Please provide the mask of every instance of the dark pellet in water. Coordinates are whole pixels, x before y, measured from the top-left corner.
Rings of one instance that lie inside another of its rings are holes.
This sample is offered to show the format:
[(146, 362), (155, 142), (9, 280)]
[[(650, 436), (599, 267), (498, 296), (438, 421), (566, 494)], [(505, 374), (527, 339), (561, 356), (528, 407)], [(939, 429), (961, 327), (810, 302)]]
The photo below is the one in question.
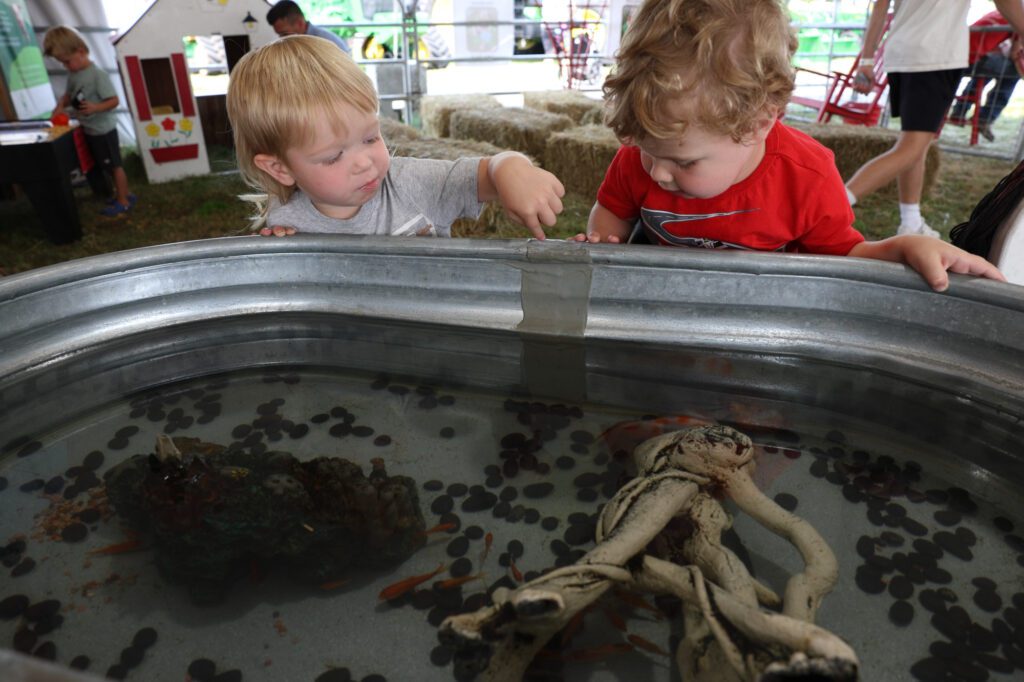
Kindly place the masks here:
[(937, 559), (942, 557), (943, 551), (935, 544), (922, 538), (919, 538), (914, 540), (912, 544), (915, 550), (921, 554)]
[(449, 571), (452, 577), (461, 577), (467, 575), (469, 575), (472, 570), (472, 561), (465, 557), (461, 557), (452, 562)]
[(302, 423), (294, 426), (289, 430), (289, 434), (290, 438), (295, 439), (299, 439), (305, 436), (309, 433), (309, 428), (308, 424)]
[(506, 521), (510, 523), (516, 523), (523, 519), (527, 509), (521, 505), (516, 505), (511, 508), (509, 513), (506, 517)]
[(541, 526), (544, 530), (549, 531), (553, 531), (557, 529), (560, 523), (559, 518), (550, 516), (542, 519), (541, 522)]
[(1000, 532), (1009, 533), (1014, 530), (1014, 525), (1012, 521), (1005, 517), (999, 516), (993, 518), (993, 524)]
[(885, 585), (881, 579), (881, 571), (870, 566), (862, 565), (857, 568), (855, 575), (855, 581), (858, 587), (863, 591), (869, 594), (879, 594), (885, 590)]
[(44, 479), (40, 478), (35, 478), (23, 484), (18, 489), (23, 492), (33, 492), (42, 489), (45, 485)]
[(941, 659), (929, 657), (915, 662), (911, 667), (910, 671), (914, 678), (923, 682), (941, 682), (948, 679), (947, 674), (947, 662)]
[(362, 678), (359, 682), (387, 682), (387, 680), (382, 674), (373, 673)]
[[(955, 530), (956, 537), (962, 542), (969, 547), (974, 546), (976, 543), (977, 539), (974, 533), (969, 529), (965, 527), (960, 527)], [(1020, 545), (1017, 547), (1018, 551), (1024, 550), (1024, 539), (1022, 539)], [(1007, 539), (1009, 542), (1009, 539), (1010, 535)]]
[(567, 470), (572, 469), (575, 465), (575, 460), (571, 457), (564, 455), (559, 457), (555, 461), (555, 466), (562, 470)]
[(35, 649), (35, 650), (31, 655), (44, 660), (55, 661), (57, 652), (55, 643), (51, 641), (48, 642), (45, 642)]
[(505, 459), (502, 465), (502, 475), (509, 478), (514, 478), (519, 472), (519, 463), (514, 459)]
[(237, 669), (233, 669), (218, 674), (212, 678), (212, 682), (242, 682), (243, 678), (243, 675), (241, 671)]
[(543, 482), (541, 483), (534, 483), (523, 487), (522, 492), (525, 497), (531, 499), (540, 499), (548, 496), (554, 489), (553, 483)]
[(774, 500), (778, 505), (787, 511), (793, 512), (797, 508), (798, 502), (796, 497), (787, 493), (780, 493), (775, 495)]
[(983, 610), (989, 612), (996, 612), (1000, 610), (1002, 606), (1002, 600), (995, 591), (982, 589), (975, 592), (973, 599), (976, 605)]
[(995, 655), (975, 651), (974, 655), (975, 661), (991, 671), (1004, 674), (1008, 674), (1014, 672), (1015, 666), (1006, 659)]
[(29, 605), (29, 600), (27, 596), (20, 594), (15, 594), (7, 597), (0, 601), (0, 619), (9, 620), (13, 619), (21, 615)]
[(912, 535), (920, 537), (928, 534), (928, 528), (919, 522), (908, 516), (900, 520), (900, 526), (904, 530)]
[(511, 506), (509, 502), (500, 501), (492, 508), (492, 513), (495, 518), (503, 518), (507, 517), (511, 510)]
[(468, 538), (472, 540), (478, 540), (484, 536), (484, 532), (481, 526), (473, 525), (466, 528), (463, 534)]
[(439, 480), (434, 479), (426, 481), (423, 485), (423, 488), (428, 491), (438, 491), (444, 489), (444, 483)]
[(205, 658), (200, 658), (191, 662), (187, 670), (188, 674), (198, 682), (209, 682), (216, 673), (216, 665), (212, 660)]
[(19, 562), (11, 571), (10, 574), (13, 577), (19, 577), (28, 573), (35, 568), (36, 563), (31, 557), (26, 557)]
[(905, 600), (910, 598), (914, 592), (913, 584), (905, 576), (897, 575), (891, 578), (888, 585), (888, 590), (891, 596), (899, 600)]
[(937, 584), (943, 585), (950, 584), (953, 579), (951, 574), (947, 571), (937, 566), (932, 566), (924, 569), (924, 576), (927, 581)]
[(970, 648), (977, 652), (992, 652), (998, 649), (999, 642), (995, 635), (989, 630), (977, 623), (972, 623), (968, 631), (967, 643)]
[(569, 546), (561, 540), (557, 539), (551, 541), (550, 546), (551, 551), (557, 556), (568, 555), (571, 551)]
[(436, 606), (428, 612), (427, 620), (433, 627), (439, 627), (446, 617), (452, 614), (449, 610), (440, 606)]
[(352, 678), (349, 669), (344, 667), (340, 668), (333, 668), (322, 673), (316, 677), (314, 682), (351, 682)]
[(78, 655), (71, 660), (69, 664), (70, 668), (78, 670), (86, 670), (91, 663), (91, 659), (85, 655)]
[(57, 475), (48, 480), (43, 487), (43, 492), (46, 494), (55, 494), (61, 491), (65, 485), (65, 481), (63, 477), (59, 475)]
[(47, 634), (59, 628), (64, 623), (64, 617), (58, 613), (35, 622), (33, 629), (36, 634), (42, 636)]
[(499, 499), (502, 501), (510, 502), (515, 500), (518, 496), (518, 490), (513, 486), (506, 486), (499, 494)]
[(441, 495), (432, 502), (431, 507), (431, 511), (435, 514), (439, 515), (451, 512), (454, 506), (454, 499), (448, 495)]
[(120, 656), (120, 664), (124, 667), (129, 670), (138, 666), (142, 661), (145, 655), (145, 647), (130, 646), (122, 650)]
[(445, 531), (450, 534), (457, 532), (461, 529), (461, 520), (459, 516), (451, 512), (450, 512), (440, 515), (438, 522), (441, 524), (452, 524), (452, 526), (449, 530)]
[(338, 437), (338, 438), (346, 436), (353, 431), (349, 423), (339, 422), (331, 426), (329, 430), (329, 434), (334, 437)]
[(570, 450), (575, 453), (581, 455), (589, 455), (589, 447), (585, 445), (575, 443), (570, 446)]
[(455, 431), (453, 427), (447, 426), (442, 428), (439, 432), (439, 436), (443, 438), (453, 438), (455, 435)]
[(973, 554), (966, 544), (961, 538), (954, 534), (946, 531), (939, 531), (933, 535), (934, 542), (945, 551), (958, 558), (965, 561), (969, 561), (973, 558)]
[(429, 589), (420, 589), (412, 593), (411, 598), (411, 603), (414, 608), (418, 610), (426, 610), (435, 607), (435, 600), (433, 591)]
[(512, 558), (517, 559), (523, 556), (525, 548), (522, 542), (518, 540), (513, 540), (508, 543), (507, 547), (508, 551)]
[(591, 488), (584, 488), (577, 490), (576, 497), (580, 502), (590, 503), (596, 501), (599, 495), (598, 490)]
[(937, 510), (933, 515), (934, 519), (943, 526), (955, 526), (961, 522), (963, 516), (958, 512), (951, 509)]
[(465, 535), (454, 538), (447, 546), (446, 551), (449, 556), (455, 558), (464, 556), (469, 548), (469, 540)]
[(310, 421), (315, 424), (320, 424), (325, 422), (330, 419), (330, 415), (326, 413), (318, 413), (310, 418)]
[(42, 620), (56, 615), (59, 611), (62, 605), (60, 601), (55, 599), (48, 599), (30, 605), (26, 610), (24, 614), (27, 620), (34, 622)]
[(809, 469), (811, 475), (817, 478), (825, 477), (828, 473), (828, 464), (827, 460), (821, 459), (815, 459)]
[(492, 489), (500, 487), (504, 482), (504, 478), (498, 474), (494, 476), (490, 476), (485, 479), (485, 484), (487, 487)]
[(16, 651), (26, 654), (30, 654), (35, 647), (38, 640), (38, 636), (33, 631), (23, 627), (15, 632), (12, 642), (12, 648)]
[(578, 487), (592, 487), (600, 485), (604, 481), (600, 474), (593, 472), (584, 472), (575, 477), (573, 481), (573, 484)]
[(27, 457), (39, 451), (42, 447), (42, 443), (39, 441), (31, 441), (21, 448), (15, 457), (22, 458)]
[(138, 631), (133, 638), (132, 645), (140, 648), (145, 649), (153, 645), (157, 639), (157, 632), (154, 628), (146, 627)]
[(535, 524), (540, 520), (541, 516), (539, 510), (532, 508), (527, 508), (524, 514), (523, 519), (525, 523), (530, 524)]
[(449, 664), (453, 657), (453, 651), (450, 647), (442, 645), (438, 645), (431, 650), (430, 657), (431, 663), (437, 666), (443, 667)]
[(995, 590), (999, 587), (992, 579), (981, 576), (975, 578), (970, 581), (972, 585), (973, 585), (981, 590)]
[(352, 427), (352, 434), (358, 437), (368, 437), (374, 433), (374, 429), (371, 427), (363, 425)]
[(61, 532), (62, 539), (66, 542), (72, 543), (81, 541), (88, 535), (88, 527), (81, 523), (75, 522), (64, 528)]
[(467, 494), (468, 490), (468, 486), (462, 483), (453, 483), (448, 486), (446, 491), (449, 496), (456, 497), (461, 497)]

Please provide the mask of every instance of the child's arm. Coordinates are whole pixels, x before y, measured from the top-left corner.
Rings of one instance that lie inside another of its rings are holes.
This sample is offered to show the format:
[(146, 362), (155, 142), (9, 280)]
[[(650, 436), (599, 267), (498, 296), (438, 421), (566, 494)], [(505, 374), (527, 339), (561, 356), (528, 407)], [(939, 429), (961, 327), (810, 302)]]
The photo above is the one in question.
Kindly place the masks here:
[(847, 255), (852, 256), (904, 263), (920, 273), (927, 283), (936, 291), (945, 291), (949, 284), (948, 271), (985, 277), (1001, 281), (1007, 280), (995, 266), (979, 256), (971, 254), (953, 245), (936, 238), (920, 235), (901, 235), (878, 241), (864, 241), (854, 246)]
[(57, 102), (56, 106), (51, 114), (51, 119), (52, 117), (62, 113), (66, 113), (65, 110), (70, 104), (70, 97), (67, 93), (63, 93)]
[(119, 99), (116, 95), (99, 102), (84, 101), (78, 109), (80, 113), (88, 115), (115, 109), (119, 103)]
[(580, 242), (587, 241), (594, 243), (604, 242), (611, 243), (621, 243), (627, 239), (632, 229), (632, 224), (628, 221), (622, 219), (596, 201), (589, 216), (586, 234), (577, 234), (573, 239)]
[(543, 240), (545, 236), (541, 225), (553, 226), (556, 221), (556, 215), (562, 211), (561, 197), (566, 193), (562, 184), (552, 173), (533, 166), (527, 157), (517, 152), (507, 151), (482, 159), (478, 168), (478, 200), (482, 202), (498, 199), (507, 213), (515, 220), (527, 227), (536, 238)]

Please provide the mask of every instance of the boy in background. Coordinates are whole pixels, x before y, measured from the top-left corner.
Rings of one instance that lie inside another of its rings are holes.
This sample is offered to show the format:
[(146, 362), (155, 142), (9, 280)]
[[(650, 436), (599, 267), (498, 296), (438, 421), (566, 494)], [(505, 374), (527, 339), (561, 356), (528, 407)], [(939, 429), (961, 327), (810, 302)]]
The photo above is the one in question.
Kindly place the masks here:
[(525, 225), (539, 240), (545, 238), (541, 225), (553, 225), (565, 190), (553, 174), (533, 166), (524, 155), (507, 151), (488, 158), (467, 158), (451, 161), (390, 157), (380, 132), (377, 94), (369, 77), (349, 57), (324, 40), (309, 36), (289, 36), (244, 55), (232, 72), (226, 101), (239, 167), (248, 183), (269, 195), (269, 206), (261, 205), (257, 224), (266, 223), (260, 234), (282, 236), (300, 232), (354, 234), (450, 236), (451, 222), (460, 217), (477, 217), (484, 202), (498, 199), (513, 219)]
[(119, 99), (109, 76), (90, 60), (88, 47), (80, 34), (71, 27), (55, 26), (46, 32), (43, 42), (44, 54), (59, 61), (69, 72), (66, 89), (52, 114), (56, 115), (67, 110), (80, 121), (90, 151), (96, 164), (112, 177), (116, 195), (100, 213), (105, 216), (114, 217), (127, 213), (135, 204), (135, 196), (129, 193), (127, 177), (122, 164), (114, 110), (119, 105)]
[(590, 216), (586, 235), (577, 235), (577, 241), (625, 242), (638, 219), (649, 240), (654, 244), (844, 255), (905, 263), (918, 271), (935, 290), (948, 288), (947, 271), (1004, 279), (995, 266), (940, 240), (922, 235), (905, 235), (870, 243), (852, 227), (854, 216), (831, 152), (807, 135), (779, 122), (795, 83), (791, 59), (797, 45), (786, 10), (780, 0), (648, 0), (640, 8), (623, 39), (613, 74), (604, 84), (608, 124), (624, 144), (609, 167)]

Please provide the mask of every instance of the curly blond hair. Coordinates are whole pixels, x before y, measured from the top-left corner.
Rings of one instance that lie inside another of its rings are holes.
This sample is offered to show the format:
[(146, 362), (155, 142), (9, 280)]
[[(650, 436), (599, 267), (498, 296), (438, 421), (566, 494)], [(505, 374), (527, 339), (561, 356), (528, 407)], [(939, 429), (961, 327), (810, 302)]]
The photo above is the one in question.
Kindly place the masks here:
[(791, 60), (798, 44), (786, 10), (780, 0), (647, 0), (633, 17), (617, 55), (615, 69), (603, 86), (606, 103), (605, 121), (623, 142), (647, 138), (668, 139), (680, 138), (691, 124), (739, 142), (753, 133), (764, 118), (782, 113), (795, 84)]
[[(330, 41), (315, 36), (297, 35), (282, 38), (243, 56), (231, 72), (226, 101), (239, 169), (247, 184), (286, 203), (296, 188), (283, 185), (255, 165), (254, 158), (258, 153), (284, 159), (287, 150), (310, 143), (314, 134), (316, 121), (326, 117), (336, 132), (346, 133), (343, 107), (351, 107), (361, 112), (376, 114), (379, 108), (378, 97), (371, 80), (351, 58)], [(260, 209), (264, 215), (267, 209), (264, 204)]]

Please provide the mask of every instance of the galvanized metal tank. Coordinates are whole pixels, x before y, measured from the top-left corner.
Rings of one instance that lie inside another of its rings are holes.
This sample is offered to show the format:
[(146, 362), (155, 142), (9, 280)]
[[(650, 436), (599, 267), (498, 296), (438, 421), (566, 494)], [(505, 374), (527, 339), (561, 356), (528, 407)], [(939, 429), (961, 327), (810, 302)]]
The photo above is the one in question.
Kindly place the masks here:
[[(175, 382), (258, 368), (305, 368), (390, 374), (477, 391), (655, 415), (697, 412), (771, 435), (784, 431), (843, 446), (834, 433), (856, 433), (856, 445), (906, 457), (1022, 523), (1024, 379), (1024, 299), (1018, 287), (954, 275), (949, 292), (934, 293), (907, 267), (858, 259), (584, 245), (560, 242), (345, 238), (258, 239), (245, 237), (166, 245), (84, 259), (0, 280), (0, 442), (6, 444), (0, 474), (18, 459), (17, 447), (30, 439), (86, 428), (91, 416), (107, 406)], [(823, 623), (841, 633), (844, 609), (856, 609), (862, 596), (855, 590), (826, 599)], [(896, 672), (872, 653), (865, 655), (865, 679), (902, 679)], [(983, 567), (1022, 586), (1012, 559), (1008, 565)], [(842, 536), (843, 521), (818, 518), (805, 508), (809, 520)], [(849, 580), (856, 554), (837, 548)], [(1, 530), (13, 533), (22, 521), (5, 512)], [(878, 647), (891, 636), (880, 627)]]

